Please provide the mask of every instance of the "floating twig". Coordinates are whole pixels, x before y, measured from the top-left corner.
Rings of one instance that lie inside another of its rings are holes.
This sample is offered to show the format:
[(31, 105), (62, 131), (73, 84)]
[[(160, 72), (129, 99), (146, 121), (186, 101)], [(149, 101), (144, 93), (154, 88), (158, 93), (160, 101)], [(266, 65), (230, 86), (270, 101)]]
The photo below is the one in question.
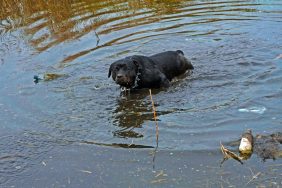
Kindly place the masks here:
[(96, 44), (96, 48), (99, 44), (100, 40), (98, 33), (95, 31), (94, 32), (97, 40)]
[(260, 172), (259, 172), (254, 175), (253, 176), (245, 185), (246, 186), (253, 181), (253, 180), (258, 178), (258, 176), (262, 173)]

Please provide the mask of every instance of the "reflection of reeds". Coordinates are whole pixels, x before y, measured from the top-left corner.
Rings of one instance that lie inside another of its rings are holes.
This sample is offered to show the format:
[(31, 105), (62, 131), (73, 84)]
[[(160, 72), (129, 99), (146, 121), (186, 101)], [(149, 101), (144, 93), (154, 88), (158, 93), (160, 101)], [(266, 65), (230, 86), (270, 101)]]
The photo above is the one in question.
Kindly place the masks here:
[[(172, 4), (175, 5), (181, 2), (180, 0), (168, 0), (161, 2), (154, 0), (134, 0), (129, 2), (124, 0), (105, 0), (97, 1), (89, 0), (79, 1), (63, 0), (59, 1), (51, 0), (0, 0), (0, 20), (12, 20), (14, 25), (13, 28), (23, 27), (25, 34), (31, 36), (30, 42), (38, 51), (43, 51), (61, 42), (71, 39), (75, 39), (79, 38), (87, 33), (94, 31), (99, 35), (125, 28), (133, 27), (137, 25), (149, 23), (156, 20), (155, 16), (164, 14), (165, 11), (169, 11), (173, 8)], [(150, 9), (153, 10), (148, 18), (143, 12), (146, 8), (147, 13)], [(96, 35), (97, 44), (100, 42)], [(139, 17), (144, 14), (145, 16)]]

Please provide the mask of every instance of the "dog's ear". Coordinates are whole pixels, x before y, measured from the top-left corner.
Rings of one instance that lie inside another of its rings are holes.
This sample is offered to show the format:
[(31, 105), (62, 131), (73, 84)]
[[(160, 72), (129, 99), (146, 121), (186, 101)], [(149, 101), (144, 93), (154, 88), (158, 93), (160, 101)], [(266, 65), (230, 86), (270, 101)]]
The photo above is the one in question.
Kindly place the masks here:
[(109, 69), (108, 75), (108, 79), (111, 75), (111, 71), (112, 73), (113, 66), (111, 65)]
[(140, 58), (137, 57), (139, 56), (132, 56), (131, 59), (134, 64), (138, 67), (140, 67)]

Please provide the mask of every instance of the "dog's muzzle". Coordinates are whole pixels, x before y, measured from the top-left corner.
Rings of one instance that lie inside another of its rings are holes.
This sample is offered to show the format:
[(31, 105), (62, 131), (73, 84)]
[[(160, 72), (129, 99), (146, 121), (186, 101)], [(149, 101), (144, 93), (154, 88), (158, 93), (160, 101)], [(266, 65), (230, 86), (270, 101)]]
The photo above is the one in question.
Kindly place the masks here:
[(130, 77), (128, 77), (125, 75), (118, 74), (116, 77), (115, 82), (120, 85), (126, 87), (131, 87), (132, 83), (132, 79), (131, 81)]

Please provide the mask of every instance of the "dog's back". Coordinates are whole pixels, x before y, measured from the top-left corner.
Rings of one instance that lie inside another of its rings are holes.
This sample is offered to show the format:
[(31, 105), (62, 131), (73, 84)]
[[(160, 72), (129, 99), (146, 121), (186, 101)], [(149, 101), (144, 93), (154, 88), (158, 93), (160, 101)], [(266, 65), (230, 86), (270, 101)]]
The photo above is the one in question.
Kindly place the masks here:
[(194, 68), (190, 61), (185, 57), (183, 52), (180, 50), (176, 50), (178, 51), (168, 51), (156, 54), (150, 57), (156, 64), (160, 69), (166, 76), (169, 80), (171, 80), (175, 77), (185, 73), (188, 69), (194, 69)]

